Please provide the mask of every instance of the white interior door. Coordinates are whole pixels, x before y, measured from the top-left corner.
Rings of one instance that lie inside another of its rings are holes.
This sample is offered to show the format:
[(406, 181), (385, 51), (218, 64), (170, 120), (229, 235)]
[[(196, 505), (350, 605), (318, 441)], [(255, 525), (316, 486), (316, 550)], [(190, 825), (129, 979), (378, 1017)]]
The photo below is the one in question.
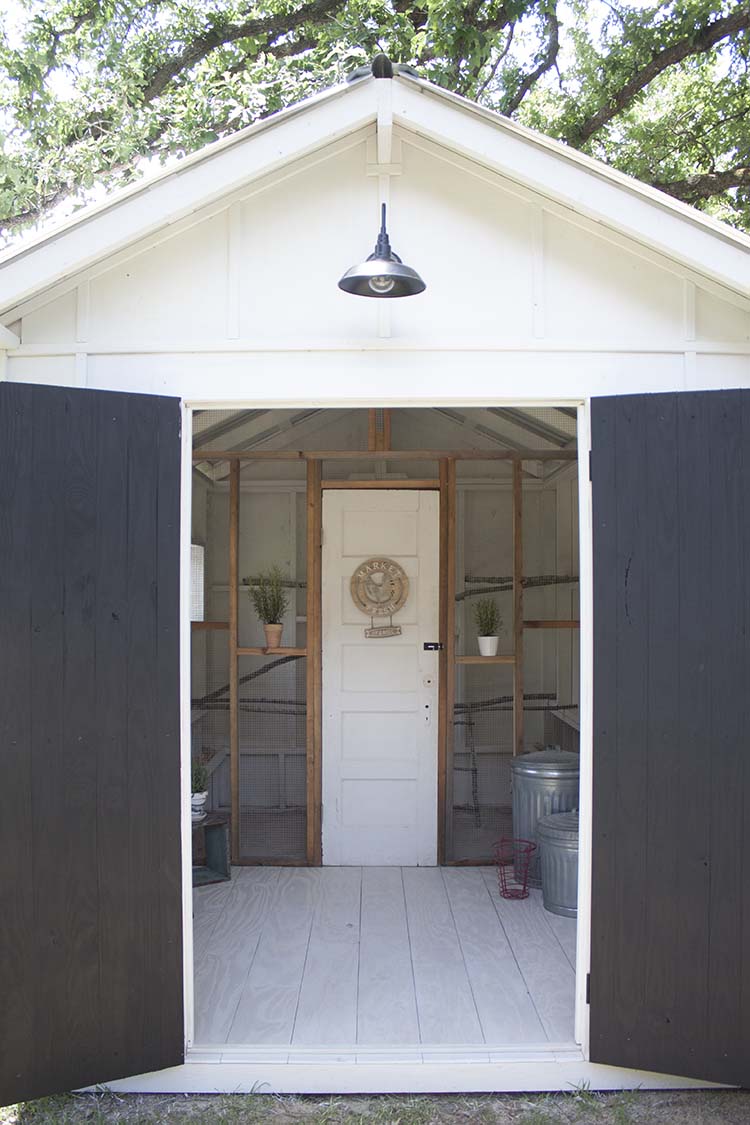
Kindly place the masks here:
[[(439, 640), (439, 493), (413, 490), (329, 490), (323, 495), (322, 598), (322, 852), (325, 865), (435, 865), (437, 861), (437, 752), (438, 652), (423, 650), (424, 643)], [(371, 620), (353, 602), (349, 585), (358, 565), (373, 557), (387, 557), (399, 563), (409, 577), (409, 597), (392, 622), (403, 630), (397, 637), (365, 638)]]

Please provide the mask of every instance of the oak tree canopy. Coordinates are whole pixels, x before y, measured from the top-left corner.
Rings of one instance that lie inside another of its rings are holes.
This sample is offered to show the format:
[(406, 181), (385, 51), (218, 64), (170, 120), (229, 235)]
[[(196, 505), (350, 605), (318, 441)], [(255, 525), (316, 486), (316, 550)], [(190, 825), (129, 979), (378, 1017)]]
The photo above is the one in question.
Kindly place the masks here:
[(121, 185), (141, 175), (148, 162), (187, 153), (336, 82), (383, 50), (391, 59), (411, 64), (426, 78), (556, 138), (746, 230), (750, 230), (750, 0), (667, 0), (651, 4), (571, 0), (236, 0), (15, 0), (0, 23), (0, 233), (5, 238), (33, 222), (66, 197), (82, 198), (94, 184)]

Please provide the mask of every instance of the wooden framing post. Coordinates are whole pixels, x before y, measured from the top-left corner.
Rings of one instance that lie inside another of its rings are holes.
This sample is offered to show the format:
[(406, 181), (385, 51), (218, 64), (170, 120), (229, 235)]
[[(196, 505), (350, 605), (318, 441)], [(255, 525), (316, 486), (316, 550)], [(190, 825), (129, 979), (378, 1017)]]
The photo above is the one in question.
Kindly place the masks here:
[(514, 756), (522, 752), (524, 744), (524, 688), (523, 665), (523, 633), (524, 629), (523, 610), (523, 522), (522, 461), (517, 457), (513, 462), (513, 600), (514, 606), (513, 619), (514, 641), (514, 682), (513, 699), (514, 741), (513, 746)]
[(445, 647), (440, 653), (438, 759), (438, 863), (445, 863), (452, 846), (452, 774), (449, 767), (452, 757), (454, 729), (455, 677), (456, 656), (455, 649), (456, 536), (456, 464), (454, 459), (440, 461), (440, 498), (440, 603), (439, 607), (441, 638)]
[(387, 408), (383, 412), (383, 425), (381, 449), (384, 451), (390, 451), (391, 447), (391, 410)]
[(321, 712), (322, 692), (321, 667), (321, 540), (322, 515), (321, 461), (307, 463), (307, 502), (306, 506), (307, 528), (307, 601), (306, 724), (307, 756), (306, 769), (307, 839), (306, 848), (308, 865), (319, 865), (322, 861), (321, 809), (322, 795), (321, 756), (322, 734)]
[(230, 768), (231, 790), (231, 844), (232, 862), (238, 863), (240, 858), (239, 837), (240, 800), (239, 795), (239, 712), (238, 708), (239, 690), (238, 662), (239, 554), (239, 536), (240, 462), (233, 462), (230, 467), (229, 516), (229, 693), (230, 715)]
[(368, 412), (368, 451), (391, 452), (391, 409), (387, 408), (382, 410), (382, 426), (379, 426), (378, 409), (370, 408)]

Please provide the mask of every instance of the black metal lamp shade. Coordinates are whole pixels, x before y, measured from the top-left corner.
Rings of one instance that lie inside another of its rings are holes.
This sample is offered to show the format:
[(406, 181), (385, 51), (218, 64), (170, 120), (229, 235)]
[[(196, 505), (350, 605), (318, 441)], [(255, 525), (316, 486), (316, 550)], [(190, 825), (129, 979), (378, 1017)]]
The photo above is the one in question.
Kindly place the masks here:
[(386, 227), (386, 205), (382, 204), (381, 226), (374, 253), (369, 256), (366, 261), (347, 270), (338, 283), (339, 288), (349, 293), (368, 297), (385, 298), (403, 297), (417, 294), (425, 290), (426, 286), (417, 271), (406, 265), (400, 259), (391, 249)]

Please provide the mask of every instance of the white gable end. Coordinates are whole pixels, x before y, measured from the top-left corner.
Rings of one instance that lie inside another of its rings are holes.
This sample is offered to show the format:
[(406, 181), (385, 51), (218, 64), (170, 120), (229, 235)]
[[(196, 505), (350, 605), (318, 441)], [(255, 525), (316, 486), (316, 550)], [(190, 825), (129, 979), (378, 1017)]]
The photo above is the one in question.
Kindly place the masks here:
[[(570, 400), (607, 390), (743, 384), (748, 378), (750, 327), (747, 238), (556, 144), (414, 80), (362, 80), (200, 152), (150, 185), (130, 190), (0, 263), (0, 297), (19, 346), (6, 336), (7, 378), (176, 393), (202, 401), (237, 401), (283, 389), (296, 402), (329, 394), (338, 401), (409, 394), (410, 380), (450, 401), (469, 395), (550, 397)], [(337, 278), (374, 248), (380, 199), (387, 199), (392, 247), (427, 280), (427, 292), (404, 301), (369, 301), (340, 292)], [(475, 384), (456, 373), (478, 372)]]
[[(346, 268), (371, 250), (377, 222), (378, 177), (366, 175), (374, 140), (358, 134), (349, 143), (253, 188), (253, 192), (171, 234), (143, 240), (114, 262), (108, 259), (81, 277), (69, 279), (67, 292), (23, 315), (19, 328), (22, 344), (128, 348), (136, 337), (141, 346), (200, 347), (237, 340), (256, 346), (364, 344), (378, 338), (381, 304), (344, 295), (335, 284)], [(388, 337), (393, 343), (506, 346), (544, 340), (609, 346), (682, 344), (692, 329), (686, 323), (686, 287), (690, 272), (659, 256), (645, 261), (638, 243), (623, 238), (615, 245), (597, 225), (584, 230), (573, 212), (547, 210), (544, 197), (527, 191), (523, 199), (503, 177), (481, 178), (410, 143), (409, 134), (396, 132), (399, 174), (392, 179), (390, 232), (394, 248), (417, 266), (429, 283), (426, 293), (413, 300), (390, 303)], [(714, 295), (696, 288), (693, 334), (717, 340), (748, 340), (750, 313)]]

